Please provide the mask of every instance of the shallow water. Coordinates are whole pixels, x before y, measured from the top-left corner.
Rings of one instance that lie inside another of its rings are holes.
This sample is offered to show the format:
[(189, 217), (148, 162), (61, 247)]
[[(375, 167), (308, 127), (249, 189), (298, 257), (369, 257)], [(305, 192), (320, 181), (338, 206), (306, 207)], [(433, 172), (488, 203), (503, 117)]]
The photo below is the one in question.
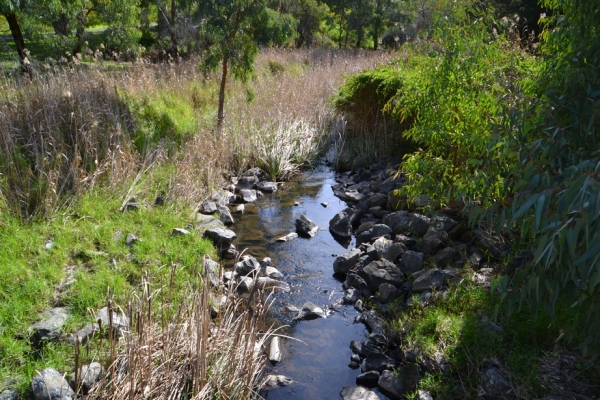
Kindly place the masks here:
[[(361, 372), (349, 368), (351, 352), (349, 345), (352, 340), (363, 339), (366, 332), (364, 325), (352, 323), (357, 313), (352, 306), (339, 306), (325, 319), (295, 322), (291, 319), (297, 314), (285, 312), (285, 306), (292, 305), (299, 308), (309, 300), (327, 311), (332, 303), (339, 302), (343, 295), (341, 282), (333, 277), (333, 267), (334, 256), (347, 252), (354, 244), (354, 239), (347, 243), (340, 243), (333, 238), (328, 229), (330, 220), (340, 211), (346, 208), (346, 204), (334, 196), (331, 186), (336, 184), (334, 172), (326, 167), (320, 167), (312, 171), (306, 172), (292, 181), (286, 183), (275, 193), (266, 195), (255, 203), (246, 205), (244, 216), (237, 216), (233, 229), (238, 236), (237, 249), (260, 259), (270, 256), (274, 264), (285, 276), (283, 280), (289, 283), (292, 289), (290, 293), (277, 293), (271, 310), (274, 317), (290, 327), (280, 332), (295, 339), (284, 339), (282, 363), (270, 367), (272, 373), (285, 375), (293, 379), (294, 383), (287, 387), (275, 388), (262, 395), (269, 400), (286, 399), (339, 399), (342, 387), (355, 385), (355, 378)], [(295, 231), (295, 220), (303, 213), (321, 228), (315, 237), (308, 239), (301, 237), (285, 243), (273, 243), (274, 239)], [(328, 202), (327, 208), (321, 206), (322, 202)]]

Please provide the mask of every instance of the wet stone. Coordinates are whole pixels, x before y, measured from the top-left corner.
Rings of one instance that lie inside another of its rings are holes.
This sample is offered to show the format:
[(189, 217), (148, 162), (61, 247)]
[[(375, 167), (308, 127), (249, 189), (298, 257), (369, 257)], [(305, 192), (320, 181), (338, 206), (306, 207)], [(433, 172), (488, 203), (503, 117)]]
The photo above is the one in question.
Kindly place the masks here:
[(332, 235), (342, 238), (352, 238), (352, 226), (347, 214), (342, 211), (334, 216), (334, 217), (329, 223), (329, 229)]
[(377, 353), (373, 352), (366, 357), (363, 364), (363, 372), (374, 371), (382, 372), (394, 368), (396, 364), (394, 360), (382, 353)]
[(345, 290), (343, 301), (344, 304), (354, 304), (359, 300), (363, 298), (363, 297), (359, 291), (353, 288), (348, 288), (350, 289)]
[(344, 274), (348, 273), (353, 266), (357, 263), (361, 255), (360, 250), (354, 249), (349, 252), (345, 253), (341, 255), (336, 258), (333, 264), (334, 273), (339, 274)]
[(260, 265), (258, 261), (253, 257), (248, 257), (243, 260), (235, 264), (235, 272), (240, 275), (245, 276), (251, 274), (258, 274), (260, 270)]
[(287, 386), (293, 383), (292, 379), (283, 375), (269, 375), (265, 377), (265, 385), (269, 387), (276, 387)]
[(351, 386), (349, 387), (344, 387), (340, 394), (343, 400), (380, 400), (379, 396), (374, 392), (365, 387), (359, 386)]
[(271, 342), (269, 348), (269, 353), (268, 357), (270, 362), (274, 364), (280, 362), (282, 358), (280, 342), (280, 338), (276, 336), (274, 336), (271, 340)]
[(219, 215), (219, 219), (222, 223), (226, 225), (230, 225), (234, 224), (234, 220), (230, 211), (228, 207), (226, 206), (218, 206), (217, 209), (217, 214)]
[(243, 189), (241, 190), (240, 191), (240, 197), (242, 202), (245, 203), (252, 203), (256, 201), (257, 199), (257, 194), (256, 190), (252, 189)]
[(294, 232), (293, 232), (274, 240), (277, 242), (287, 242), (296, 238), (298, 238), (298, 233)]
[(298, 233), (305, 236), (311, 237), (315, 236), (318, 230), (318, 226), (305, 215), (301, 215), (296, 221), (295, 225)]
[(319, 318), (326, 318), (326, 313), (323, 309), (311, 302), (308, 302), (303, 305), (298, 314), (293, 320), (311, 320)]
[(359, 375), (356, 377), (356, 381), (357, 385), (358, 385), (370, 388), (377, 387), (380, 374), (378, 371), (369, 371)]
[(262, 181), (257, 184), (257, 189), (258, 189), (263, 192), (268, 193), (272, 193), (278, 190), (278, 186), (276, 182), (264, 181)]
[(236, 233), (226, 228), (220, 228), (218, 227), (216, 228), (207, 229), (204, 233), (204, 236), (210, 239), (214, 243), (218, 245), (223, 244), (228, 245), (236, 239)]

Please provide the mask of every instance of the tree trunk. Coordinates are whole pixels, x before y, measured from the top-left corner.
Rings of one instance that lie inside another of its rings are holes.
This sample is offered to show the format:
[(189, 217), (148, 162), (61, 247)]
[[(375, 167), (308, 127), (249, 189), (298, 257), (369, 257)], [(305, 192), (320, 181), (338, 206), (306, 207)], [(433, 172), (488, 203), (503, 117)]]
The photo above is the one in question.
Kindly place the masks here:
[(176, 17), (176, 2), (175, 0), (171, 0), (171, 39), (174, 59), (176, 59), (178, 55), (177, 41), (177, 37), (175, 29)]
[(372, 38), (374, 43), (373, 48), (374, 51), (377, 51), (378, 49), (378, 39), (379, 35), (377, 27), (373, 32), (373, 36)]
[(11, 11), (4, 14), (7, 21), (10, 29), (21, 61), (23, 61), (25, 57), (24, 52), (25, 47), (24, 40), (20, 25), (18, 21), (17, 17), (15, 13)]
[(226, 82), (228, 70), (228, 58), (224, 56), (222, 67), (222, 74), (220, 86), (218, 111), (217, 128), (218, 133), (221, 133), (223, 127), (224, 117), (224, 108), (225, 94)]

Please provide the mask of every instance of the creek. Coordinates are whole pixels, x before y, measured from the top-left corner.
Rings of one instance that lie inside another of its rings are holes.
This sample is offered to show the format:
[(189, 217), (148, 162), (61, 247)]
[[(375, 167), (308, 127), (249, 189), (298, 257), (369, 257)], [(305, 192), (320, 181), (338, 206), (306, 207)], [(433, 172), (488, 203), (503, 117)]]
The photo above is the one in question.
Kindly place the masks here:
[[(339, 399), (343, 387), (356, 385), (356, 377), (361, 371), (348, 368), (352, 353), (349, 347), (350, 341), (364, 338), (367, 331), (363, 324), (353, 322), (358, 313), (352, 306), (340, 305), (343, 294), (342, 283), (333, 276), (333, 263), (335, 256), (346, 252), (353, 247), (355, 239), (346, 243), (337, 242), (328, 230), (330, 220), (347, 205), (335, 196), (331, 186), (336, 184), (334, 171), (324, 165), (306, 172), (285, 183), (274, 194), (268, 194), (251, 204), (246, 204), (244, 215), (237, 215), (233, 230), (237, 233), (237, 249), (258, 259), (270, 256), (274, 266), (284, 274), (283, 280), (291, 285), (290, 293), (277, 292), (272, 299), (271, 314), (279, 325), (288, 325), (279, 332), (291, 338), (283, 340), (283, 360), (270, 368), (269, 373), (285, 375), (295, 382), (288, 386), (273, 388), (261, 394), (268, 400), (290, 399)], [(278, 238), (295, 231), (295, 220), (304, 214), (320, 227), (317, 235), (309, 239), (300, 237), (287, 242), (273, 242)], [(292, 321), (297, 312), (286, 312), (288, 306), (300, 307), (309, 300), (328, 312), (328, 318), (305, 321)]]

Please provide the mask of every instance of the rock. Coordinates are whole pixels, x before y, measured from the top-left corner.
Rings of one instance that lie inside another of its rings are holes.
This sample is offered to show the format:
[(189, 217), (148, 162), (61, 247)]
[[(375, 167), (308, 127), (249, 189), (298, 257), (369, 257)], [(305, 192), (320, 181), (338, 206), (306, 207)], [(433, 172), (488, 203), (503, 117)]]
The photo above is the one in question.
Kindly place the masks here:
[(421, 304), (429, 305), (432, 301), (432, 295), (431, 291), (427, 290), (418, 294), (418, 296), (413, 296), (409, 298), (405, 301), (407, 306), (414, 303), (416, 301)]
[(292, 379), (283, 375), (269, 375), (265, 377), (265, 385), (269, 387), (276, 387), (287, 386), (294, 382), (293, 381)]
[(378, 334), (383, 332), (383, 320), (373, 312), (369, 311), (370, 312), (365, 312), (361, 313), (361, 315), (357, 317), (358, 322), (364, 323), (370, 333)]
[(485, 232), (479, 231), (473, 231), (478, 240), (478, 246), (483, 249), (488, 251), (493, 257), (500, 258), (504, 257), (508, 255), (510, 249), (507, 243), (504, 243), (501, 238), (495, 237)]
[(389, 177), (382, 182), (380, 183), (376, 186), (376, 190), (383, 193), (388, 193), (395, 189), (396, 189), (402, 186), (402, 182), (399, 178)]
[(242, 202), (247, 203), (252, 203), (256, 201), (257, 199), (257, 194), (256, 190), (252, 189), (241, 189), (240, 192), (240, 197)]
[(322, 202), (321, 204), (324, 208), (328, 207), (329, 203), (328, 205), (328, 202)]
[(379, 206), (380, 207), (384, 206), (387, 202), (387, 194), (377, 193), (368, 198), (368, 203), (370, 207), (375, 207)]
[(257, 280), (258, 287), (264, 290), (269, 289), (277, 289), (281, 290), (285, 292), (290, 292), (291, 289), (288, 283), (267, 277), (259, 277)]
[(363, 372), (373, 371), (377, 371), (381, 373), (386, 370), (390, 370), (396, 366), (396, 362), (391, 358), (382, 353), (372, 352), (365, 359), (363, 365)]
[(133, 197), (128, 200), (128, 202), (123, 206), (122, 210), (123, 212), (128, 211), (134, 211), (139, 209), (139, 205), (136, 203), (136, 199)]
[(363, 223), (356, 229), (355, 234), (358, 235), (372, 228), (375, 224), (375, 222), (367, 222)]
[(455, 261), (460, 260), (460, 254), (455, 248), (451, 247), (447, 247), (439, 251), (435, 254), (433, 258), (436, 265), (440, 268), (444, 268), (451, 264)]
[(272, 193), (278, 190), (278, 186), (276, 182), (264, 181), (262, 181), (257, 184), (257, 189), (258, 189), (263, 192), (268, 193)]
[(326, 313), (319, 307), (311, 302), (306, 302), (302, 307), (298, 314), (293, 320), (311, 320), (319, 318), (326, 318)]
[(153, 204), (155, 206), (162, 206), (165, 204), (166, 194), (164, 193), (159, 193), (155, 198), (155, 200)]
[(518, 269), (523, 267), (529, 263), (534, 260), (534, 253), (529, 250), (520, 254), (513, 259), (507, 264), (505, 269), (505, 273), (510, 276), (514, 275)]
[(349, 386), (342, 389), (341, 393), (342, 400), (380, 400), (380, 397), (374, 392), (364, 387), (360, 386)]
[(402, 292), (395, 287), (395, 286), (388, 283), (384, 283), (379, 286), (379, 299), (381, 303), (385, 304), (390, 302), (401, 296)]
[(234, 220), (228, 207), (219, 205), (217, 208), (217, 214), (219, 215), (219, 219), (222, 223), (226, 225), (230, 225), (234, 224)]
[(426, 234), (430, 226), (430, 218), (420, 214), (414, 213), (411, 218), (410, 225), (411, 230), (417, 234), (417, 235), (422, 236)]
[(404, 253), (399, 263), (399, 267), (402, 273), (408, 274), (412, 274), (423, 269), (424, 259), (424, 253), (411, 251), (409, 250)]
[[(283, 277), (283, 275), (278, 269), (271, 266), (266, 266), (265, 269), (265, 275), (270, 278), (273, 279), (282, 279)], [(262, 263), (261, 261), (261, 265), (262, 267)]]
[(386, 396), (391, 400), (403, 400), (406, 392), (403, 386), (401, 381), (392, 371), (386, 370), (381, 375), (378, 382), (378, 387), (380, 392)]
[(358, 289), (365, 298), (369, 298), (372, 294), (372, 293), (364, 279), (358, 275), (354, 273), (348, 273), (345, 281), (343, 285), (344, 289), (353, 288)]
[(247, 295), (248, 294), (252, 291), (253, 287), (254, 281), (251, 277), (245, 276), (246, 277), (242, 277), (236, 289), (237, 293), (241, 296)]
[(217, 204), (218, 205), (224, 205), (231, 204), (235, 203), (236, 199), (237, 199), (235, 194), (231, 191), (225, 190), (220, 190), (215, 192), (214, 192), (211, 197)]
[(361, 271), (359, 271), (359, 275), (363, 278), (371, 292), (377, 291), (382, 283), (388, 283), (397, 287), (401, 285), (403, 281), (403, 277), (401, 272), (395, 264), (385, 260), (375, 261), (369, 264)]
[(358, 354), (364, 357), (368, 357), (371, 353), (379, 353), (379, 349), (369, 344), (360, 342), (361, 341), (355, 340), (350, 343), (350, 348), (353, 352), (354, 353)]
[(438, 269), (434, 268), (418, 273), (415, 278), (412, 285), (412, 292), (422, 292), (424, 291), (442, 287), (445, 281), (446, 276), (443, 272)]
[(211, 215), (216, 213), (217, 211), (217, 204), (213, 201), (209, 199), (205, 199), (202, 205), (202, 213)]
[(400, 234), (397, 234), (394, 238), (393, 240), (396, 242), (400, 243), (407, 247), (408, 249), (412, 249), (416, 246), (417, 242), (416, 239)]
[(129, 328), (129, 322), (130, 322), (128, 317), (113, 310), (110, 314), (113, 318), (109, 319), (109, 314), (108, 307), (104, 307), (98, 311), (96, 317), (101, 319), (104, 330), (105, 329), (110, 326), (112, 321), (112, 327), (117, 331), (127, 331)]
[(32, 387), (33, 395), (35, 400), (72, 400), (76, 397), (74, 392), (71, 388), (68, 383), (59, 372), (52, 368), (47, 368), (33, 378), (32, 383)]
[(213, 287), (219, 287), (220, 279), (220, 267), (219, 263), (213, 260), (209, 257), (205, 257), (203, 264), (204, 271), (206, 271), (211, 283)]
[(357, 385), (363, 386), (371, 388), (373, 387), (377, 387), (380, 374), (378, 371), (369, 371), (361, 374), (356, 377), (356, 381)]
[[(79, 373), (78, 377), (81, 387), (83, 394), (88, 394), (95, 384), (100, 380), (102, 372), (102, 367), (100, 363), (96, 362), (93, 362), (88, 365), (83, 365)], [(72, 388), (76, 387), (75, 377), (72, 376), (69, 383)]]
[(274, 336), (271, 340), (271, 342), (269, 348), (269, 353), (268, 358), (271, 363), (275, 364), (281, 361), (282, 357), (280, 345), (280, 339), (278, 336)]
[(136, 243), (139, 242), (139, 238), (135, 235), (131, 233), (128, 233), (126, 237), (126, 244), (127, 246), (131, 246)]
[[(407, 250), (402, 244), (393, 241), (385, 238), (384, 237), (380, 237), (373, 243), (373, 247), (377, 255), (377, 258), (373, 257), (371, 258), (378, 259), (382, 259), (394, 262), (401, 254)], [(371, 256), (371, 254), (368, 255)]]
[(226, 228), (217, 227), (208, 229), (204, 232), (204, 236), (210, 239), (216, 245), (224, 245), (229, 246), (236, 238), (236, 233)]
[(363, 298), (363, 297), (359, 291), (353, 288), (350, 288), (345, 290), (343, 301), (344, 304), (354, 304), (359, 300)]
[(458, 226), (458, 222), (454, 220), (444, 213), (442, 212), (437, 212), (431, 219), (431, 225), (436, 229), (445, 231), (449, 232), (457, 226)]
[(479, 269), (480, 265), (483, 260), (483, 256), (481, 253), (477, 252), (473, 252), (469, 257), (467, 262), (470, 267), (474, 269)]
[(258, 275), (261, 267), (258, 261), (253, 257), (248, 257), (235, 264), (235, 272), (241, 276), (245, 276), (250, 274), (254, 274)]
[(65, 308), (59, 307), (46, 311), (42, 314), (42, 320), (36, 323), (30, 328), (33, 332), (31, 339), (34, 345), (37, 347), (41, 346), (43, 342), (55, 340), (60, 336), (61, 330), (65, 323), (68, 317), (68, 310)]
[(504, 374), (497, 366), (489, 362), (484, 362), (481, 381), (481, 386), (486, 395), (486, 399), (492, 399), (496, 400), (513, 398), (515, 397), (511, 386)]
[(372, 240), (376, 238), (381, 237), (385, 235), (391, 235), (392, 231), (387, 225), (379, 224), (375, 224), (372, 228), (357, 235), (356, 240), (358, 245), (362, 243), (370, 242)]
[(334, 217), (329, 223), (329, 229), (332, 235), (342, 238), (348, 239), (352, 237), (352, 226), (349, 219), (347, 214), (342, 211), (334, 216)]
[(188, 235), (191, 233), (187, 230), (182, 228), (174, 228), (171, 233), (171, 236), (183, 236)]
[(307, 215), (301, 215), (296, 221), (295, 225), (298, 233), (305, 236), (311, 237), (315, 236), (318, 230), (318, 226), (312, 221), (305, 216)]
[(201, 232), (212, 228), (223, 228), (224, 224), (213, 216), (211, 215), (207, 215), (196, 213), (195, 214), (196, 229)]
[(86, 324), (82, 329), (81, 329), (76, 332), (70, 337), (67, 339), (67, 343), (74, 345), (77, 338), (81, 339), (81, 344), (85, 344), (90, 338), (92, 338), (95, 333), (99, 332), (100, 329), (98, 323)]
[(348, 191), (344, 191), (342, 196), (337, 196), (339, 197), (343, 200), (353, 201), (358, 202), (364, 198), (365, 196), (362, 194), (354, 190), (346, 190)]
[(401, 378), (403, 387), (406, 391), (413, 392), (415, 391), (417, 387), (420, 380), (420, 373), (419, 364), (413, 363), (407, 363), (402, 369)]
[(239, 254), (239, 253), (236, 249), (236, 247), (232, 244), (229, 245), (229, 246), (221, 251), (221, 257), (226, 260), (233, 260), (237, 258)]
[(245, 210), (245, 208), (244, 204), (238, 204), (234, 209), (234, 213), (237, 214), (244, 214)]
[(417, 395), (418, 396), (414, 399), (417, 400), (433, 400), (433, 397), (430, 392), (422, 390), (418, 390)]
[(354, 249), (349, 252), (345, 253), (341, 255), (336, 258), (333, 264), (334, 273), (339, 274), (344, 274), (348, 273), (351, 268), (357, 263), (361, 255), (361, 251), (358, 249)]
[(298, 235), (295, 231), (284, 236), (275, 239), (276, 242), (285, 242), (298, 238)]

